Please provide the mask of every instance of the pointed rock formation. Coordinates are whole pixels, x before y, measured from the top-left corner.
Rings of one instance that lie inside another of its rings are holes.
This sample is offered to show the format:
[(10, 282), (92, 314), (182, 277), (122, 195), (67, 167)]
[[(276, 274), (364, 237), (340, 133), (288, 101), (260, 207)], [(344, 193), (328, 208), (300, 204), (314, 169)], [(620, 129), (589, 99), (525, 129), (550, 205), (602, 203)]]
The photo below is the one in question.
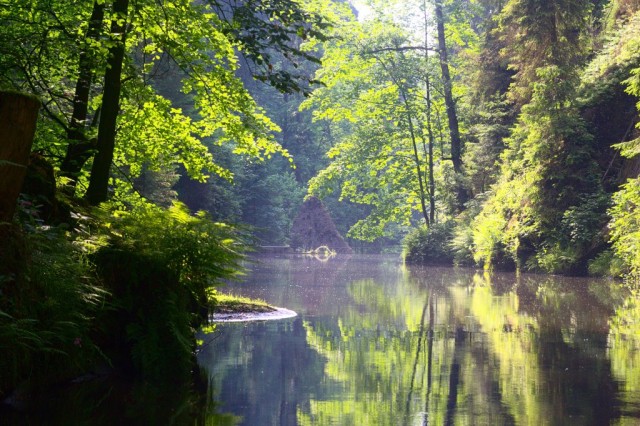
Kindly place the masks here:
[(352, 253), (352, 249), (343, 238), (336, 228), (328, 212), (320, 200), (313, 196), (309, 196), (302, 205), (297, 216), (294, 221), (291, 230), (291, 247), (295, 249), (313, 250), (321, 246), (326, 246), (338, 253)]

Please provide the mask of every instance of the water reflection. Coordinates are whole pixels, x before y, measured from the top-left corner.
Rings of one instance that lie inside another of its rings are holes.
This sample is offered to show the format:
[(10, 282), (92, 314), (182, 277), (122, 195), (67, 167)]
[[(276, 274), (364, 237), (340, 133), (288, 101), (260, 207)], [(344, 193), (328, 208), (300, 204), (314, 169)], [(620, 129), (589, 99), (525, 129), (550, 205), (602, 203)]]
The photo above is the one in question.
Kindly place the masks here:
[(89, 425), (93, 426), (108, 425), (170, 425), (203, 424), (207, 421), (219, 424), (217, 419), (229, 416), (216, 414), (216, 408), (208, 391), (208, 384), (203, 376), (196, 373), (191, 377), (186, 377), (183, 383), (174, 383), (172, 387), (154, 385), (147, 383), (134, 383), (124, 378), (111, 375), (98, 377), (83, 377), (71, 382), (61, 383), (48, 388), (35, 390), (20, 411), (0, 404), (0, 425)]
[(392, 257), (337, 257), (323, 263), (303, 258), (263, 258), (244, 284), (234, 286), (231, 290), (298, 311), (300, 316), (293, 320), (222, 326), (198, 357), (201, 364), (209, 369), (219, 410), (241, 417), (239, 424), (319, 425), (476, 424), (640, 424), (640, 293), (626, 291), (618, 284), (606, 281), (506, 274), (486, 275), (475, 271), (446, 268), (408, 268)]
[(609, 348), (607, 354), (611, 361), (611, 367), (614, 378), (621, 388), (620, 403), (620, 409), (622, 416), (621, 424), (627, 425), (638, 424), (640, 417), (640, 290), (634, 289), (628, 296), (616, 309), (610, 321), (611, 327), (609, 338)]

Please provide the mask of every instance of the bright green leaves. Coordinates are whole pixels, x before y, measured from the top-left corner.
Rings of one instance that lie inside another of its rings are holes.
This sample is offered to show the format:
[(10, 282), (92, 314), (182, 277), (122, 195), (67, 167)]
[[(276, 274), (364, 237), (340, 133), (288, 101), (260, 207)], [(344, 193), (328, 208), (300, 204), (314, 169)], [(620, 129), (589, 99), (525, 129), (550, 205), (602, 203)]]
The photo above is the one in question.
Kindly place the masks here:
[[(624, 261), (631, 272), (631, 276), (637, 281), (640, 276), (640, 179), (630, 179), (623, 185), (621, 190), (614, 194), (613, 201), (613, 206), (609, 212), (612, 218), (610, 225), (611, 231), (610, 236), (615, 254)], [(640, 68), (636, 68), (630, 71), (630, 77), (624, 81), (628, 93), (640, 99)], [(619, 144), (613, 146), (619, 149), (624, 157), (633, 157), (640, 154), (640, 138)], [(629, 25), (635, 29), (640, 29), (640, 13), (637, 13)], [(634, 61), (640, 60), (640, 46), (636, 41)], [(638, 102), (638, 109), (640, 112), (640, 102)]]
[[(75, 107), (73, 101), (76, 82), (84, 78), (84, 84), (89, 85), (88, 116), (81, 126), (82, 140), (94, 138), (100, 117), (105, 60), (115, 40), (126, 34), (109, 35), (112, 22), (127, 22), (126, 49), (120, 100), (121, 111), (117, 123), (118, 132), (115, 154), (116, 176), (129, 180), (140, 175), (142, 170), (171, 170), (180, 163), (194, 179), (204, 180), (211, 172), (230, 180), (232, 174), (214, 161), (208, 146), (212, 144), (231, 146), (235, 154), (262, 159), (277, 154), (288, 155), (272, 136), (279, 129), (256, 104), (237, 75), (239, 64), (237, 53), (238, 41), (225, 30), (227, 23), (222, 21), (210, 4), (181, 0), (166, 2), (143, 0), (130, 7), (127, 16), (113, 14), (112, 2), (104, 2), (104, 17), (93, 36), (89, 36), (93, 2), (29, 1), (19, 0), (0, 10), (0, 85), (33, 92), (42, 99), (45, 106), (44, 124), (40, 126), (36, 145), (57, 157), (64, 158), (69, 122)], [(274, 15), (288, 17), (285, 23), (293, 25), (293, 34), (304, 28), (306, 37), (320, 37), (317, 28), (306, 27), (301, 8), (293, 16), (281, 11), (271, 10)], [(285, 0), (255, 3), (262, 5), (284, 4)], [(90, 77), (79, 76), (88, 65)]]
[[(173, 152), (177, 154), (191, 176), (197, 179), (203, 179), (207, 170), (229, 179), (230, 173), (214, 163), (202, 141), (210, 137), (217, 145), (232, 144), (236, 154), (261, 158), (276, 153), (287, 154), (273, 138), (272, 133), (279, 130), (257, 106), (235, 73), (238, 65), (232, 42), (220, 31), (223, 23), (204, 6), (195, 5), (187, 1), (177, 1), (164, 10), (151, 3), (138, 13), (140, 30), (136, 34), (143, 51), (150, 54), (145, 70), (156, 72), (161, 65), (159, 61), (170, 57), (179, 67), (177, 74), (182, 80), (182, 93), (192, 100), (196, 114), (185, 115), (179, 110), (165, 104), (158, 112), (166, 124), (149, 130), (159, 138), (168, 137), (166, 145), (170, 154), (164, 158), (169, 160)], [(158, 123), (149, 117), (148, 113), (138, 115), (144, 119), (140, 123)]]
[(617, 256), (621, 258), (630, 269), (634, 278), (640, 277), (640, 178), (629, 180), (613, 197), (614, 204), (610, 211), (612, 219), (610, 224), (611, 232), (610, 238), (613, 243), (613, 248)]
[(502, 156), (501, 174), (482, 210), (472, 223), (475, 250), (474, 259), (488, 267), (507, 258), (515, 266), (525, 261), (527, 269), (558, 273), (570, 271), (590, 247), (600, 241), (596, 231), (576, 236), (573, 232), (584, 224), (584, 217), (594, 215), (590, 229), (601, 225), (605, 207), (601, 202), (587, 203), (586, 200), (602, 200), (603, 192), (597, 167), (592, 157), (592, 136), (588, 133), (574, 101), (575, 91), (572, 81), (575, 73), (569, 64), (540, 66), (536, 70), (536, 80), (530, 84), (531, 93), (529, 101), (523, 108), (516, 126), (505, 141), (507, 148)]
[[(353, 20), (344, 22), (337, 30), (340, 38), (325, 45), (323, 67), (316, 76), (326, 84), (303, 104), (303, 108), (313, 108), (314, 119), (327, 121), (337, 142), (328, 152), (331, 164), (310, 181), (309, 192), (321, 196), (329, 194), (339, 188), (339, 199), (362, 205), (369, 215), (353, 225), (348, 234), (351, 237), (371, 241), (397, 231), (397, 226), (408, 226), (421, 216), (429, 220), (425, 205), (427, 197), (428, 137), (427, 122), (431, 119), (438, 122), (437, 130), (442, 131), (442, 121), (436, 119), (438, 107), (442, 114), (442, 100), (433, 95), (441, 85), (435, 76), (436, 58), (425, 54), (424, 40), (415, 41), (415, 35), (387, 17), (382, 16), (362, 23)], [(430, 78), (433, 97), (429, 106), (425, 101), (425, 87)], [(441, 161), (436, 161), (435, 174), (444, 176)], [(441, 159), (444, 154), (437, 149), (436, 157)]]
[(242, 231), (228, 225), (213, 222), (202, 212), (195, 216), (191, 215), (187, 207), (180, 203), (175, 203), (169, 208), (165, 210), (149, 204), (142, 205), (130, 211), (112, 211), (115, 231), (111, 236), (113, 243), (128, 246), (137, 253), (148, 255), (162, 262), (180, 279), (180, 283), (197, 295), (202, 294), (206, 288), (220, 283), (220, 280), (236, 276), (241, 269), (238, 264), (242, 257), (242, 252), (246, 249), (247, 237)]
[[(623, 82), (627, 87), (626, 92), (640, 99), (640, 67), (639, 67), (632, 70), (628, 79)], [(640, 137), (633, 140), (614, 145), (614, 148), (618, 148), (623, 156), (630, 158), (640, 154)], [(640, 44), (636, 59), (636, 60), (640, 60)], [(638, 111), (640, 111), (640, 100), (638, 100), (637, 107)], [(640, 130), (640, 123), (635, 126)], [(639, 20), (638, 21), (640, 24), (640, 12), (638, 15)]]
[(138, 177), (144, 168), (154, 171), (158, 171), (172, 168), (174, 164), (182, 163), (189, 174), (196, 179), (202, 180), (206, 178), (205, 171), (211, 171), (230, 179), (229, 173), (215, 164), (209, 150), (196, 135), (200, 134), (199, 126), (179, 109), (173, 108), (170, 101), (156, 94), (148, 87), (130, 87), (129, 90), (137, 92), (135, 97), (125, 100), (120, 118), (120, 128), (115, 159), (116, 164), (128, 165), (130, 177)]

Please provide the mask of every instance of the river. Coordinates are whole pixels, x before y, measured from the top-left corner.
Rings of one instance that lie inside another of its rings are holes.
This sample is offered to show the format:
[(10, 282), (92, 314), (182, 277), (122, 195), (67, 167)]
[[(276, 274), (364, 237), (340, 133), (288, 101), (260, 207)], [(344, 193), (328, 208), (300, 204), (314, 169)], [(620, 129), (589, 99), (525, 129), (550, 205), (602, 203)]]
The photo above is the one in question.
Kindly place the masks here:
[(216, 408), (209, 415), (214, 424), (267, 425), (567, 425), (640, 425), (640, 299), (620, 283), (604, 280), (494, 273), (490, 275), (473, 269), (404, 266), (397, 256), (375, 256), (353, 255), (322, 259), (301, 256), (257, 257), (244, 280), (224, 287), (223, 291), (264, 299), (268, 303), (297, 311), (298, 317), (275, 321), (219, 324), (213, 333), (199, 336), (204, 341), (197, 358), (208, 373)]
[(339, 256), (327, 259), (300, 256), (258, 257), (247, 265), (250, 270), (243, 280), (226, 286), (222, 291), (263, 299), (271, 304), (297, 311), (297, 317), (280, 320), (218, 324), (213, 332), (196, 336), (203, 342), (196, 356), (204, 374), (194, 374), (193, 384), (163, 388), (143, 383), (134, 385), (111, 376), (85, 377), (47, 389), (25, 413), (0, 407), (0, 424), (104, 425), (123, 424), (148, 425), (318, 425), (361, 426), (414, 425), (640, 425), (640, 292), (610, 280), (494, 273), (490, 275), (472, 269), (404, 266), (397, 255)]

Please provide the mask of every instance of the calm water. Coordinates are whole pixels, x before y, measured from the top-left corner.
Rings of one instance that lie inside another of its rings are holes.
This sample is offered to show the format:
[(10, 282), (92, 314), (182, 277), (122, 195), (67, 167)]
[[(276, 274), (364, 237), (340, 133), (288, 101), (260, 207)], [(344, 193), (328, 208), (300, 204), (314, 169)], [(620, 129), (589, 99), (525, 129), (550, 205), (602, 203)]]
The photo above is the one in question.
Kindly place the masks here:
[(320, 261), (313, 258), (260, 258), (244, 282), (227, 287), (225, 291), (261, 298), (270, 303), (298, 311), (298, 318), (278, 321), (219, 325), (217, 331), (202, 338), (206, 341), (198, 355), (199, 363), (209, 371), (218, 415), (208, 423), (256, 425), (593, 425), (640, 425), (640, 297), (608, 281), (506, 274), (487, 275), (466, 269), (404, 267), (397, 257), (353, 256)]

